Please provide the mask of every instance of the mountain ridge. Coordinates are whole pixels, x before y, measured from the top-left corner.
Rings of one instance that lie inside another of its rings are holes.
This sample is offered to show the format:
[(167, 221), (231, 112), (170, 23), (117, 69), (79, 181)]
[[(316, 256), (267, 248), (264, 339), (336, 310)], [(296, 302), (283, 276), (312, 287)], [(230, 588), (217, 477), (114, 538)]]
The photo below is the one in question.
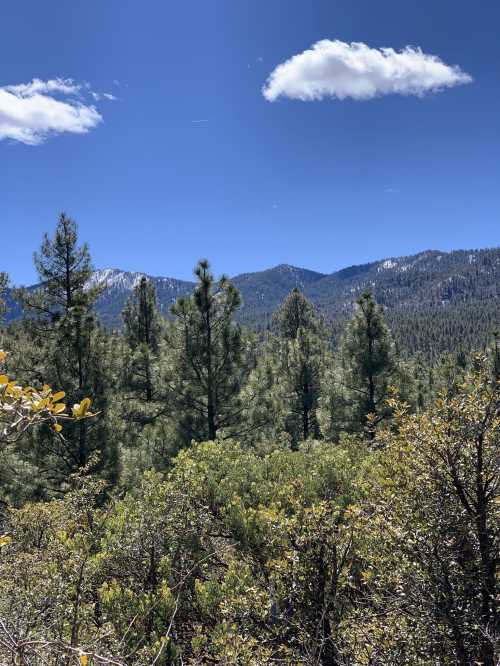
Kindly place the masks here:
[[(405, 339), (417, 335), (411, 329), (419, 330), (426, 327), (424, 322), (434, 318), (440, 319), (445, 329), (450, 329), (449, 338), (461, 327), (460, 320), (468, 319), (468, 331), (464, 336), (478, 346), (484, 345), (492, 325), (500, 325), (500, 248), (449, 251), (426, 250), (413, 255), (386, 258), (363, 264), (355, 264), (330, 273), (322, 273), (284, 263), (261, 271), (243, 273), (230, 278), (242, 295), (243, 306), (238, 314), (238, 321), (258, 330), (266, 327), (274, 311), (293, 288), (297, 287), (312, 301), (323, 316), (337, 327), (352, 314), (355, 301), (362, 292), (369, 289), (386, 309), (387, 317), (398, 339), (399, 330), (406, 330)], [(88, 287), (98, 285), (104, 288), (96, 304), (96, 313), (107, 328), (121, 328), (121, 312), (128, 297), (141, 277), (147, 277), (155, 285), (159, 307), (164, 316), (169, 316), (170, 308), (177, 298), (191, 294), (196, 282), (169, 277), (154, 276), (138, 271), (124, 271), (115, 267), (95, 270)], [(19, 308), (8, 298), (11, 311), (6, 318), (11, 320), (20, 317)], [(415, 340), (409, 347), (412, 352), (420, 349), (423, 343)], [(440, 349), (445, 348), (449, 343), (444, 340), (435, 346)], [(433, 342), (430, 338), (423, 346), (432, 347)], [(475, 314), (468, 317), (467, 308)]]

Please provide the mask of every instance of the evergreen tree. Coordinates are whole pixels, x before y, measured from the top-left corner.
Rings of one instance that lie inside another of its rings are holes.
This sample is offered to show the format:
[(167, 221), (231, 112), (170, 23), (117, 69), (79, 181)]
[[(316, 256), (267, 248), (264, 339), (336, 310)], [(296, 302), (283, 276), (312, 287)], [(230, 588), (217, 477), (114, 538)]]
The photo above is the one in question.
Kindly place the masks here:
[(124, 333), (132, 352), (132, 357), (126, 365), (126, 386), (131, 389), (143, 400), (149, 403), (155, 398), (155, 378), (157, 374), (158, 356), (161, 328), (161, 316), (157, 307), (155, 287), (152, 282), (143, 276), (134, 288), (133, 293), (126, 304), (123, 313), (123, 318), (125, 326)]
[(301, 330), (307, 330), (314, 333), (318, 333), (320, 328), (320, 322), (313, 306), (303, 295), (298, 288), (294, 288), (287, 297), (274, 315), (272, 324), (275, 331), (281, 338), (289, 340), (297, 340)]
[(7, 286), (8, 281), (8, 277), (6, 273), (0, 271), (0, 321), (5, 311), (5, 305), (4, 296)]
[(242, 407), (240, 397), (240, 390), (248, 373), (245, 355), (245, 347), (240, 326), (234, 323), (233, 317), (241, 302), (239, 291), (223, 276), (216, 285), (207, 260), (202, 260), (194, 270), (198, 281), (192, 297), (179, 299), (171, 309), (175, 319), (167, 334), (167, 345), (170, 355), (167, 376), (169, 390), (168, 399), (183, 442), (213, 440), (223, 431), (227, 433), (237, 431), (241, 421)]
[(75, 312), (75, 308), (89, 309), (95, 301), (97, 294), (96, 289), (87, 289), (86, 286), (92, 274), (92, 268), (88, 244), (78, 245), (78, 233), (76, 223), (64, 213), (61, 212), (53, 239), (49, 238), (48, 233), (44, 235), (40, 251), (34, 253), (34, 262), (41, 284), (40, 288), (32, 292), (18, 290), (17, 296), (26, 310), (31, 311), (38, 316), (39, 320), (43, 319), (54, 322)]
[(162, 340), (165, 326), (157, 306), (156, 291), (153, 283), (143, 276), (136, 285), (123, 310), (124, 332), (122, 342), (118, 341), (121, 351), (118, 352), (121, 357), (121, 402), (115, 414), (116, 419), (116, 432), (121, 432), (123, 468), (123, 479), (127, 485), (134, 485), (146, 469), (164, 469), (168, 464), (172, 454), (172, 423), (167, 419), (169, 402), (165, 397), (165, 389), (161, 374), (161, 362), (164, 351)]
[(328, 347), (323, 324), (311, 304), (298, 289), (293, 289), (274, 315), (271, 324), (271, 331), (263, 345), (245, 391), (245, 418), (248, 422), (249, 441), (263, 440), (270, 443), (284, 438), (292, 448), (297, 448), (299, 442), (312, 438), (319, 438), (321, 434), (318, 418), (318, 408), (321, 391), (321, 378), (325, 371), (328, 354)]
[(343, 372), (342, 382), (347, 404), (350, 408), (353, 430), (366, 430), (370, 438), (374, 438), (376, 426), (386, 418), (390, 413), (386, 404), (391, 384), (397, 383), (398, 367), (391, 335), (386, 324), (382, 308), (376, 303), (371, 293), (366, 292), (357, 301), (357, 309), (344, 334), (341, 345)]
[(40, 474), (40, 483), (45, 483), (54, 490), (58, 489), (68, 476), (92, 462), (91, 469), (112, 481), (116, 479), (118, 455), (116, 442), (109, 436), (106, 415), (108, 380), (106, 370), (107, 342), (105, 334), (97, 326), (92, 307), (98, 294), (97, 289), (87, 288), (92, 272), (91, 260), (87, 244), (79, 246), (76, 222), (61, 213), (53, 240), (45, 234), (40, 252), (33, 255), (41, 286), (34, 295), (22, 294), (23, 306), (37, 315), (34, 324), (44, 322), (46, 346), (42, 351), (46, 381), (62, 388), (66, 394), (65, 401), (71, 405), (79, 402), (87, 396), (92, 396), (94, 410), (100, 412), (100, 416), (91, 422), (81, 421), (70, 424), (64, 433), (64, 437), (55, 438), (44, 426), (36, 432), (33, 451), (44, 474)]
[(499, 340), (500, 334), (496, 330), (493, 335), (494, 339), (492, 354), (493, 356), (493, 362), (492, 360), (494, 380), (500, 381), (500, 344)]
[(296, 287), (285, 300), (275, 315), (273, 321), (277, 336), (275, 343), (275, 353), (277, 362), (276, 376), (285, 412), (284, 417), (284, 428), (291, 436), (294, 446), (299, 441), (304, 441), (312, 437), (318, 438), (320, 434), (317, 416), (317, 411), (321, 388), (321, 377), (323, 372), (327, 350), (321, 323), (312, 305)]

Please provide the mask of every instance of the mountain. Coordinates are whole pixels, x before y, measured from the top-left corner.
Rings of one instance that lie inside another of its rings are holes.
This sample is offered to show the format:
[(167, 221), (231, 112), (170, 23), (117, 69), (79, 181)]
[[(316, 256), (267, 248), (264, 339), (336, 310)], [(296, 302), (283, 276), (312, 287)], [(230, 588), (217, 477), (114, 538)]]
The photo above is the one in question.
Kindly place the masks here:
[(106, 269), (95, 271), (88, 284), (89, 287), (98, 286), (102, 288), (102, 292), (96, 304), (96, 309), (103, 324), (110, 328), (120, 328), (122, 324), (121, 313), (125, 304), (133, 289), (144, 276), (148, 277), (155, 285), (159, 308), (164, 316), (168, 316), (171, 305), (180, 297), (189, 295), (194, 287), (194, 282), (184, 281), (173, 278), (148, 276), (144, 273), (122, 271), (118, 269)]
[[(400, 349), (411, 353), (418, 351), (430, 355), (462, 346), (467, 349), (483, 347), (491, 338), (493, 330), (500, 325), (500, 248), (448, 252), (428, 251), (411, 256), (390, 258), (362, 265), (352, 266), (330, 274), (324, 274), (284, 264), (263, 271), (241, 274), (231, 279), (241, 292), (244, 303), (239, 315), (240, 321), (256, 329), (264, 328), (277, 307), (294, 287), (298, 287), (333, 325), (334, 333), (338, 334), (344, 320), (352, 314), (356, 297), (369, 288), (381, 304), (385, 306), (388, 320)], [(121, 326), (121, 311), (134, 286), (144, 274), (111, 269), (95, 271), (88, 286), (101, 285), (104, 291), (96, 304), (97, 313), (105, 326), (117, 328)], [(172, 278), (147, 276), (155, 285), (161, 311), (167, 317), (171, 305), (178, 297), (190, 294), (195, 283)], [(19, 317), (19, 309), (10, 299), (8, 319)]]
[(316, 283), (326, 277), (324, 274), (284, 264), (259, 272), (241, 274), (231, 280), (242, 294), (243, 304), (239, 317), (242, 322), (257, 328), (261, 327), (267, 323), (276, 309), (293, 288), (298, 288), (305, 293)]

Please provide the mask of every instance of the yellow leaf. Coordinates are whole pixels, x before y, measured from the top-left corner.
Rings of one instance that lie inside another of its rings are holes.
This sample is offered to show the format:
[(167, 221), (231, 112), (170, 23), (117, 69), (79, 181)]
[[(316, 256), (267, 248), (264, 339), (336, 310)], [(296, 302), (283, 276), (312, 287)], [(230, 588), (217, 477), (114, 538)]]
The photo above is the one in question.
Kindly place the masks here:
[(0, 375), (0, 385), (8, 384), (9, 380), (9, 378), (5, 375)]
[(5, 390), (8, 395), (14, 394), (16, 385), (15, 379), (14, 381), (9, 381), (7, 385)]
[(54, 403), (58, 402), (64, 398), (66, 394), (65, 393), (64, 391), (59, 391), (52, 396), (52, 400)]
[(0, 350), (0, 362), (4, 361), (7, 355), (3, 350)]
[(91, 400), (89, 398), (85, 398), (80, 404), (80, 410), (82, 415), (86, 414), (91, 404)]
[(2, 547), (11, 543), (12, 539), (13, 538), (7, 535), (2, 535), (4, 536), (0, 536), (0, 547)]
[(62, 426), (59, 424), (57, 423), (52, 426), (52, 427), (54, 431), (58, 433), (62, 431)]
[(80, 655), (80, 662), (81, 666), (87, 666), (88, 664), (88, 659), (87, 655), (82, 655), (84, 654)]
[(52, 411), (53, 414), (58, 414), (62, 413), (66, 409), (66, 405), (64, 403), (60, 403), (55, 405), (54, 406), (51, 411)]
[(89, 398), (84, 398), (80, 404), (74, 404), (72, 412), (74, 417), (77, 418), (85, 416), (90, 406), (91, 402)]

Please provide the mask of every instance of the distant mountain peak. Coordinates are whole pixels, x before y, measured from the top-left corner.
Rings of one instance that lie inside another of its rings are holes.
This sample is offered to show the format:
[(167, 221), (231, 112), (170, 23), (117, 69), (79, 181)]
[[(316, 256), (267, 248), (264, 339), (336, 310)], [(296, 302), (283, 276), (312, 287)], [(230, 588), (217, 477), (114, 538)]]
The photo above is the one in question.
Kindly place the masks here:
[(103, 269), (99, 269), (94, 271), (87, 283), (87, 288), (91, 288), (95, 286), (103, 287), (108, 289), (113, 288), (123, 289), (128, 291), (133, 289), (145, 275), (144, 273), (136, 272), (129, 272), (114, 268), (107, 268)]

